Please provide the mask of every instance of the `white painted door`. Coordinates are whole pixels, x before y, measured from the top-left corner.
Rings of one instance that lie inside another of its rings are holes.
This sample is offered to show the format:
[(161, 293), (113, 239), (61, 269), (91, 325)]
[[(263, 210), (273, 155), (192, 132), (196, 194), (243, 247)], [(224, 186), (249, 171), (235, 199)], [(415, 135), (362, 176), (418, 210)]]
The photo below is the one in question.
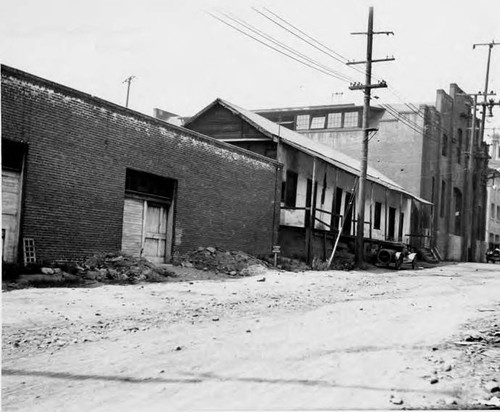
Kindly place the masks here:
[(144, 246), (143, 256), (155, 263), (161, 263), (165, 262), (166, 243), (167, 235), (167, 207), (163, 205), (153, 204), (149, 202), (146, 202)]
[(19, 235), (20, 202), (21, 192), (21, 173), (7, 170), (2, 170), (2, 247), (3, 261), (11, 263), (16, 262), (18, 253)]

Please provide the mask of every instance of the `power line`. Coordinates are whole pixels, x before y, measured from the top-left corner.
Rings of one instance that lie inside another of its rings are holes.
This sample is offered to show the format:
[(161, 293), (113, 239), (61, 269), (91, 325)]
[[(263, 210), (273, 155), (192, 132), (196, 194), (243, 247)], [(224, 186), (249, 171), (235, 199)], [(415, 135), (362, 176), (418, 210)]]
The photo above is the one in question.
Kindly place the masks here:
[[(286, 27), (275, 20), (254, 7), (251, 8), (264, 17), (285, 30), (291, 34), (315, 48), (328, 56), (333, 58), (338, 61), (344, 64), (346, 59), (344, 57), (325, 46), (321, 43), (293, 25), (275, 13), (266, 8), (264, 8), (267, 12), (273, 15), (286, 24), (298, 31), (312, 40), (316, 43), (320, 45), (325, 49), (329, 51), (328, 52), (320, 48), (313, 43), (307, 40)], [(341, 57), (336, 57), (334, 54)]]
[(353, 80), (342, 73), (338, 72), (323, 64), (315, 60), (291, 47), (279, 41), (245, 21), (239, 18), (234, 17), (220, 11), (218, 12), (222, 14), (227, 18), (245, 27), (258, 35), (275, 44), (313, 64), (318, 66), (325, 70), (330, 72), (338, 77), (342, 77), (344, 81), (350, 82)]
[(302, 64), (315, 70), (332, 77), (345, 82), (350, 82), (346, 80), (337, 76), (332, 73), (310, 64), (290, 55), (287, 53), (257, 38), (226, 21), (218, 16), (217, 16), (207, 11), (205, 12), (221, 22), (243, 34), (273, 50)]

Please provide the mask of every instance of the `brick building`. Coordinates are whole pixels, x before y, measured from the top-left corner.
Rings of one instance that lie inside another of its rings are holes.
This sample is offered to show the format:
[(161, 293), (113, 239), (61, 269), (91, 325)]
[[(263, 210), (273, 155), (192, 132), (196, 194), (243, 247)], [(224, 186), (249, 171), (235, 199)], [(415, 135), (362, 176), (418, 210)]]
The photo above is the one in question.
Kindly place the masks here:
[(184, 252), (200, 246), (211, 246), (241, 250), (254, 254), (269, 254), (276, 241), (281, 182), (280, 166), (276, 161), (195, 132), (172, 125), (81, 92), (9, 67), (1, 65), (2, 170), (2, 231), (4, 260), (10, 262), (22, 261), (24, 240), (33, 239), (37, 261), (78, 259), (95, 253), (121, 250), (159, 262), (168, 261), (174, 252)]
[[(411, 230), (413, 237), (410, 243), (436, 251), (445, 260), (483, 260), (486, 245), (484, 236), (486, 217), (486, 174), (487, 166), (486, 145), (480, 141), (478, 126), (476, 135), (470, 145), (472, 120), (471, 109), (472, 102), (456, 84), (451, 84), (449, 94), (442, 90), (437, 91), (436, 105), (384, 105), (372, 108), (370, 112), (369, 127), (377, 128), (378, 132), (369, 140), (369, 164), (389, 177), (410, 192), (433, 203), (434, 208), (422, 207), (417, 203), (413, 204)], [(256, 113), (319, 142), (341, 151), (355, 158), (359, 158), (363, 134), (361, 128), (362, 106), (348, 105), (319, 106), (257, 110)], [(471, 146), (474, 153), (473, 169), (469, 170), (468, 160)], [(468, 191), (467, 181), (472, 178), (472, 194)], [(468, 208), (466, 198), (474, 198), (474, 204)]]

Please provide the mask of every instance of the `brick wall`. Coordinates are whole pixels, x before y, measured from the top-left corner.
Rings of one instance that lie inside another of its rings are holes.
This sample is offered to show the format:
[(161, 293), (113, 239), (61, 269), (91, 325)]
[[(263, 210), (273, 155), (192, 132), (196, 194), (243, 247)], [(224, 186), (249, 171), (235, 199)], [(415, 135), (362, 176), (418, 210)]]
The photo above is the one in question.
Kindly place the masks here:
[(121, 248), (122, 225), (126, 169), (130, 168), (174, 179), (178, 181), (175, 208), (174, 251), (184, 252), (201, 245), (243, 250), (254, 254), (269, 253), (277, 238), (281, 181), (276, 162), (185, 129), (179, 128), (80, 92), (2, 65), (2, 139), (27, 143), (27, 154), (24, 177), (22, 221), (22, 236), (35, 238), (38, 259), (74, 259), (105, 251), (115, 251)]

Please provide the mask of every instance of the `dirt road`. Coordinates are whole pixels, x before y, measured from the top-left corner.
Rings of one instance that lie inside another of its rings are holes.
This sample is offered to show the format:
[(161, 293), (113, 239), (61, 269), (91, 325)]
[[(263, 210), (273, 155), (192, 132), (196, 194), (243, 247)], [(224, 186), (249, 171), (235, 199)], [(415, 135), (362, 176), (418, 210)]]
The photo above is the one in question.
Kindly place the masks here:
[(126, 286), (107, 286), (89, 289), (27, 289), (3, 293), (3, 355), (2, 396), (3, 410), (36, 411), (109, 411), (335, 409), (467, 408), (481, 406), (480, 401), (500, 397), (495, 387), (500, 381), (500, 265), (474, 264), (456, 264), (421, 270), (362, 272), (313, 272), (295, 273), (270, 271), (261, 276), (222, 281), (204, 281)]

